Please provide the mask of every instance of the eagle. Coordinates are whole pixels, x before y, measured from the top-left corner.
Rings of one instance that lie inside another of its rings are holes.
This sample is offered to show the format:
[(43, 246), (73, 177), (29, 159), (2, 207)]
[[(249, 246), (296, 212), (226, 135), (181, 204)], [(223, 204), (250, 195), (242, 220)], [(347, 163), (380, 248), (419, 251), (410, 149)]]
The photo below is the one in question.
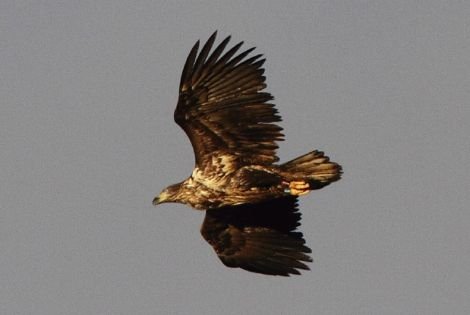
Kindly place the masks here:
[(285, 276), (300, 274), (299, 270), (310, 270), (306, 263), (312, 261), (310, 248), (306, 246), (302, 233), (297, 230), (301, 217), (298, 208), (298, 197), (328, 185), (341, 177), (342, 167), (328, 158), (323, 152), (315, 150), (282, 164), (277, 163), (279, 159), (276, 154), (277, 142), (283, 140), (282, 128), (275, 123), (281, 120), (270, 93), (264, 91), (266, 87), (263, 65), (265, 61), (260, 54), (252, 55), (254, 47), (240, 52), (243, 41), (226, 50), (231, 37), (227, 37), (214, 48), (217, 30), (210, 37), (199, 52), (200, 41), (193, 46), (184, 65), (179, 86), (179, 96), (174, 115), (175, 122), (182, 128), (189, 138), (195, 155), (195, 167), (190, 176), (181, 182), (168, 186), (152, 201), (154, 205), (170, 202), (184, 203), (198, 210), (205, 210), (205, 217), (201, 229), (202, 236), (213, 248), (224, 265), (262, 274)]

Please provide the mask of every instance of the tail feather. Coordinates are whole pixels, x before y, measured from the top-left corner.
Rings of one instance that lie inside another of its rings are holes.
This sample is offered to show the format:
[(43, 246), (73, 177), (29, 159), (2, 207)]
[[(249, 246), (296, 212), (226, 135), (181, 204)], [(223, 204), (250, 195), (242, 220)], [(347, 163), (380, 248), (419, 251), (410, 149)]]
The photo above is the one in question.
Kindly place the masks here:
[(342, 167), (338, 164), (334, 162), (331, 162), (327, 156), (325, 156), (323, 152), (315, 150), (285, 163), (280, 166), (281, 170), (288, 180), (304, 180), (308, 182), (310, 186), (310, 189), (319, 189), (341, 178), (342, 171)]

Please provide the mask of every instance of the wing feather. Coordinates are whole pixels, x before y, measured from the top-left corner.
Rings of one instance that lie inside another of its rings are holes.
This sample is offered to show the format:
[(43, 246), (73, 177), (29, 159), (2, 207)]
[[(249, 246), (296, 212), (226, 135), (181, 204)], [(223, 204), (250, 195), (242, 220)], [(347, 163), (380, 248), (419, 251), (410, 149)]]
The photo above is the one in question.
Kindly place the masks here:
[[(283, 140), (282, 128), (274, 123), (282, 120), (273, 104), (268, 102), (274, 98), (269, 93), (261, 91), (266, 88), (263, 65), (266, 59), (261, 59), (261, 54), (246, 58), (255, 48), (251, 48), (237, 54), (243, 42), (237, 44), (224, 53), (230, 40), (230, 36), (224, 39), (211, 53), (216, 37), (216, 31), (203, 46), (199, 53), (200, 41), (193, 46), (185, 63), (182, 74), (180, 84), (179, 100), (175, 112), (175, 120), (187, 134), (193, 146), (197, 166), (202, 169), (215, 157), (219, 155), (229, 155), (236, 157), (230, 160), (239, 166), (251, 164), (269, 165), (278, 160), (275, 152), (278, 147), (276, 141)], [(233, 171), (238, 168), (232, 167)]]
[(291, 274), (299, 274), (298, 269), (308, 271), (309, 267), (304, 263), (313, 261), (307, 254), (312, 251), (306, 246), (301, 232), (295, 231), (298, 226), (301, 216), (297, 208), (297, 198), (289, 196), (254, 204), (246, 204), (210, 210), (206, 210), (206, 216), (201, 231), (203, 236), (212, 246), (223, 263), (230, 267), (238, 267), (250, 271), (263, 274), (287, 276)]

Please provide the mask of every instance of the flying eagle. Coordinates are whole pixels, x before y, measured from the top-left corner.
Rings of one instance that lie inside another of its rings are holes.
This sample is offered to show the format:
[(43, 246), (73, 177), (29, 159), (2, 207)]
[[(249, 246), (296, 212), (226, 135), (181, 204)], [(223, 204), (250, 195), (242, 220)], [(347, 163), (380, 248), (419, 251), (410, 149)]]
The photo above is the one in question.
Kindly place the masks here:
[(237, 267), (261, 274), (287, 276), (300, 273), (298, 269), (309, 270), (305, 262), (312, 262), (302, 233), (295, 230), (300, 224), (301, 215), (298, 211), (297, 197), (325, 186), (340, 179), (342, 170), (340, 165), (331, 161), (323, 152), (316, 150), (282, 164), (274, 164), (279, 160), (276, 155), (277, 141), (283, 140), (282, 128), (275, 124), (281, 120), (268, 92), (263, 91), (266, 87), (262, 55), (249, 56), (254, 47), (239, 53), (242, 41), (226, 51), (231, 36), (226, 38), (213, 50), (216, 35), (216, 31), (208, 40), (199, 52), (199, 41), (192, 47), (183, 69), (179, 89), (179, 97), (174, 116), (176, 123), (185, 131), (191, 142), (195, 156), (195, 167), (190, 177), (183, 181), (165, 188), (153, 201), (154, 205), (166, 202), (176, 202), (189, 205), (198, 210), (207, 210), (201, 230), (202, 235), (227, 267)]

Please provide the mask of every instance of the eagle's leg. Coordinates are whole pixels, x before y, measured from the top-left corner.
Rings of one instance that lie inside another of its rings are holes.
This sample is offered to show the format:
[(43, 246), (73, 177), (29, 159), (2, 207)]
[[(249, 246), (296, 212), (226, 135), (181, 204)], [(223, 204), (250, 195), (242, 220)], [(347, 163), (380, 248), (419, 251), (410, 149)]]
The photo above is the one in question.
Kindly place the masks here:
[(299, 196), (307, 194), (310, 190), (309, 187), (310, 187), (308, 183), (304, 181), (291, 181), (287, 183), (285, 183), (289, 185), (289, 188), (286, 189), (285, 192), (295, 196)]

